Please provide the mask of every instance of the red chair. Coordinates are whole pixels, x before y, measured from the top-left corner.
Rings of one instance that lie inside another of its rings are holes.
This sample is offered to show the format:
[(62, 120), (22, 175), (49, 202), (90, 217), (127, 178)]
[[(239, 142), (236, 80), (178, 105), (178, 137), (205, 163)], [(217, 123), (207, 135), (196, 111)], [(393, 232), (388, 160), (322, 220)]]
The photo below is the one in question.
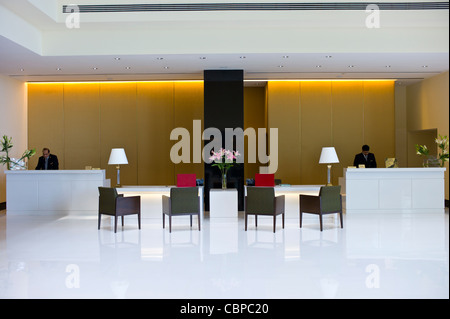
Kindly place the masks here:
[(255, 173), (255, 186), (270, 187), (274, 187), (275, 185), (275, 183), (274, 174), (261, 174), (257, 173), (256, 175)]
[(177, 174), (177, 187), (195, 187), (196, 185), (196, 174)]

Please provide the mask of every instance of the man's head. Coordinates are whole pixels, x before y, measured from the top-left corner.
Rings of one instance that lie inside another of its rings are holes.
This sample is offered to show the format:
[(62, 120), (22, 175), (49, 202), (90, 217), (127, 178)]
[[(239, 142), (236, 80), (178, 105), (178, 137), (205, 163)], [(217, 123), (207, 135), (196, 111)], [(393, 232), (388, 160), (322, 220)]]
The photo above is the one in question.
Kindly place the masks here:
[(364, 155), (368, 155), (369, 153), (370, 147), (367, 145), (363, 145), (362, 148), (362, 152)]
[(44, 158), (48, 158), (50, 154), (50, 150), (47, 148), (43, 148), (42, 153), (44, 157)]

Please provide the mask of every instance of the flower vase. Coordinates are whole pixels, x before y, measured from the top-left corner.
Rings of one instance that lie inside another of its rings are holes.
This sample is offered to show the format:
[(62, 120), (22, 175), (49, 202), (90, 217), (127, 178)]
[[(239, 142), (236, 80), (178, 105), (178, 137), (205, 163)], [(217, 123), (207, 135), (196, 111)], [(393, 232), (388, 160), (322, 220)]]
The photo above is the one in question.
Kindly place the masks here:
[(227, 180), (226, 173), (223, 173), (222, 176), (222, 189), (227, 189)]

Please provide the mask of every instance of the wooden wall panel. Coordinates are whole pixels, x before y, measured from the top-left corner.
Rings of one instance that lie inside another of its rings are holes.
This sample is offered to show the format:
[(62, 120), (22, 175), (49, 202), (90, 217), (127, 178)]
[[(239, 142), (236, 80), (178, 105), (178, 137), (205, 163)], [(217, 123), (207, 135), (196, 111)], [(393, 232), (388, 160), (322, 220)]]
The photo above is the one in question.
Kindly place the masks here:
[(300, 100), (300, 86), (299, 82), (294, 81), (292, 82), (268, 82), (268, 128), (278, 128), (278, 169), (274, 177), (282, 180), (282, 183), (291, 184), (300, 184), (301, 176), (301, 145)]
[(170, 150), (171, 148), (170, 133), (173, 128), (173, 119), (174, 115), (173, 104), (173, 90), (174, 86), (173, 82), (145, 82), (141, 83), (137, 83), (137, 129), (138, 159), (138, 185), (174, 185), (174, 165), (170, 159)]
[[(196, 174), (197, 178), (204, 178), (204, 164), (202, 158), (200, 163), (194, 163), (193, 160), (193, 139), (196, 139), (195, 143), (200, 143), (200, 150), (203, 150), (203, 142), (196, 137), (194, 137), (193, 126), (193, 120), (201, 120), (201, 127), (200, 138), (204, 128), (203, 121), (203, 99), (203, 82), (193, 81), (195, 82), (174, 82), (174, 121), (173, 128), (181, 127), (185, 128), (189, 131), (191, 138), (191, 150), (190, 163), (181, 163), (175, 164), (174, 173), (174, 184), (176, 181), (176, 174)], [(169, 135), (167, 138), (171, 147), (178, 141), (170, 141)]]
[(121, 185), (137, 185), (137, 140), (136, 97), (136, 83), (102, 83), (100, 86), (100, 114), (101, 118), (100, 127), (101, 149), (101, 167), (106, 169), (107, 178), (111, 178), (111, 184), (113, 187), (116, 183), (116, 172), (115, 165), (108, 165), (109, 156), (112, 148), (125, 148), (128, 161), (128, 165), (121, 165)]
[(332, 121), (331, 108), (332, 104), (331, 85), (331, 81), (305, 81), (301, 83), (301, 99), (300, 103), (301, 107), (301, 146), (301, 160), (302, 164), (301, 177), (301, 184), (322, 184), (327, 182), (327, 169), (326, 164), (319, 164), (319, 161), (322, 148), (332, 146)]
[(96, 169), (101, 167), (100, 154), (100, 115), (99, 92), (99, 83), (73, 84), (68, 83), (64, 85), (64, 123), (65, 155), (65, 169), (83, 169), (87, 166), (91, 166)]
[(363, 81), (336, 81), (332, 83), (332, 131), (333, 143), (340, 161), (340, 164), (333, 164), (332, 169), (332, 181), (333, 185), (338, 185), (338, 178), (343, 176), (343, 168), (353, 165), (354, 156), (361, 151), (361, 147), (364, 139), (364, 121), (363, 112), (364, 98)]
[[(256, 134), (258, 134), (258, 128), (266, 128), (265, 104), (266, 92), (265, 87), (244, 87), (244, 129), (251, 128), (255, 129)], [(245, 148), (246, 154), (244, 166), (244, 178), (254, 178), (256, 173), (259, 173), (259, 167), (263, 165), (258, 162), (258, 157), (256, 153), (256, 163), (249, 163), (248, 160), (249, 144), (247, 138), (245, 140)], [(257, 153), (257, 146), (256, 151)]]
[(37, 166), (38, 159), (42, 154), (42, 148), (48, 147), (52, 153), (58, 156), (60, 169), (65, 169), (64, 138), (64, 119), (63, 96), (63, 84), (38, 84), (34, 85), (28, 85), (28, 148), (31, 149), (35, 148), (37, 153), (29, 160), (29, 169), (33, 169)]
[(378, 167), (385, 167), (384, 162), (385, 158), (390, 157), (395, 157), (395, 127), (394, 82), (390, 81), (364, 81), (364, 143), (369, 145), (371, 150), (376, 156)]

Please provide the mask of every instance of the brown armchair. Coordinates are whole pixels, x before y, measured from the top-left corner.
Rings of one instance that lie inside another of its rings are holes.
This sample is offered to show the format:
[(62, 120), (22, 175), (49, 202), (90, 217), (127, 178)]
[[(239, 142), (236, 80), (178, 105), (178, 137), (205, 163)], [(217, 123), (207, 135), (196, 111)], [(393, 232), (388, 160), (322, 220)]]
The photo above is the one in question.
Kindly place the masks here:
[(340, 193), (341, 186), (322, 186), (318, 196), (308, 195), (299, 195), (300, 204), (300, 208), (299, 212), (300, 216), (300, 229), (302, 226), (302, 214), (305, 213), (315, 214), (319, 215), (320, 223), (320, 231), (324, 230), (323, 229), (323, 225), (322, 216), (328, 214), (340, 214), (340, 222), (341, 228), (343, 228), (342, 205), (342, 197)]
[(114, 216), (114, 232), (117, 233), (117, 219), (120, 215), (122, 219), (122, 226), (124, 226), (124, 215), (131, 215), (135, 214), (138, 215), (138, 228), (141, 229), (141, 209), (140, 196), (134, 196), (124, 197), (123, 194), (118, 194), (116, 188), (104, 187), (98, 187), (99, 191), (99, 199), (98, 222), (98, 229), (100, 229), (101, 221), (101, 215), (105, 215)]
[(253, 187), (248, 186), (247, 189), (247, 194), (245, 197), (245, 231), (247, 231), (247, 227), (248, 215), (255, 215), (255, 227), (257, 227), (257, 219), (258, 215), (273, 216), (273, 231), (275, 234), (276, 228), (276, 217), (281, 214), (282, 218), (282, 228), (284, 228), (285, 218), (285, 195), (275, 196), (275, 192), (274, 187)]
[(171, 232), (172, 227), (172, 217), (175, 216), (190, 215), (190, 225), (192, 228), (192, 215), (197, 215), (198, 221), (198, 230), (201, 231), (200, 220), (200, 198), (198, 195), (198, 187), (172, 187), (170, 190), (170, 197), (163, 195), (162, 198), (162, 208), (163, 228), (165, 228), (165, 215), (168, 215), (169, 219), (169, 232)]

